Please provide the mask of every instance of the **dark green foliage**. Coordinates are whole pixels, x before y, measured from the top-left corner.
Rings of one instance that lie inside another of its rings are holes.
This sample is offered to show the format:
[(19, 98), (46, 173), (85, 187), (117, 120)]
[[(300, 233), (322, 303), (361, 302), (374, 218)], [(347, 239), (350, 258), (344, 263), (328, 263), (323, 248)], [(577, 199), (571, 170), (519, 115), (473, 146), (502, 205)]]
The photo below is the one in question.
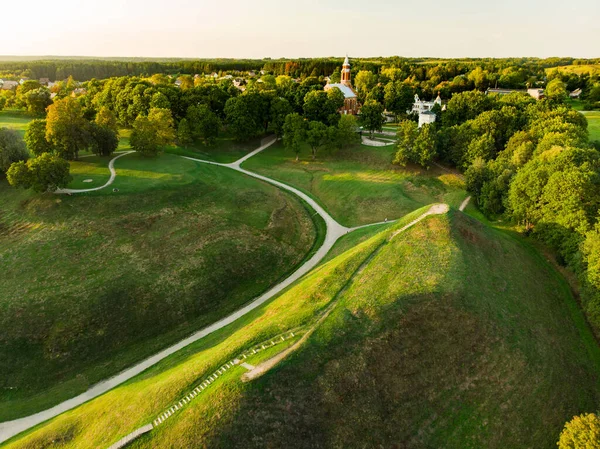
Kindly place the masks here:
[(33, 159), (29, 159), (26, 163), (22, 161), (12, 164), (7, 173), (7, 179), (12, 186), (27, 189), (31, 188), (37, 193), (52, 192), (60, 188), (66, 187), (72, 179), (70, 175), (69, 162), (56, 155), (48, 153), (44, 153)]
[(0, 173), (6, 173), (10, 166), (15, 162), (27, 160), (29, 155), (25, 143), (19, 134), (13, 130), (4, 128), (0, 128)]
[(89, 123), (90, 145), (90, 149), (94, 154), (102, 156), (110, 156), (117, 148), (119, 144), (119, 137), (113, 129), (100, 125), (94, 122)]

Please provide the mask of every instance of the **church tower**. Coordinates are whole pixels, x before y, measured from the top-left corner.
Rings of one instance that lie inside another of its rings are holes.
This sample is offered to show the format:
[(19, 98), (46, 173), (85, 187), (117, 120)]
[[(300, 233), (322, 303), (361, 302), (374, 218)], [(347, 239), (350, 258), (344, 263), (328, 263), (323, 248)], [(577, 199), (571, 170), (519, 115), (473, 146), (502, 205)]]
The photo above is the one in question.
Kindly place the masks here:
[(349, 87), (351, 86), (351, 71), (348, 56), (346, 56), (346, 57), (343, 64), (341, 74), (341, 84), (345, 85)]

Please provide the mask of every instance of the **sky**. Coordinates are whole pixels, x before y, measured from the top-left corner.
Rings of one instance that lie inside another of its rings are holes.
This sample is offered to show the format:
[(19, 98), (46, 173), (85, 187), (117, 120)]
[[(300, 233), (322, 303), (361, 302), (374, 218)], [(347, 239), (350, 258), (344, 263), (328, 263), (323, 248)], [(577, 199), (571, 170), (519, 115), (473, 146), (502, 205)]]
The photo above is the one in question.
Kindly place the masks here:
[(127, 57), (252, 58), (351, 56), (463, 57), (566, 56), (585, 58), (600, 57), (600, 0), (355, 0), (209, 0), (63, 0), (59, 2), (30, 0), (3, 2), (0, 32), (0, 55), (111, 56)]

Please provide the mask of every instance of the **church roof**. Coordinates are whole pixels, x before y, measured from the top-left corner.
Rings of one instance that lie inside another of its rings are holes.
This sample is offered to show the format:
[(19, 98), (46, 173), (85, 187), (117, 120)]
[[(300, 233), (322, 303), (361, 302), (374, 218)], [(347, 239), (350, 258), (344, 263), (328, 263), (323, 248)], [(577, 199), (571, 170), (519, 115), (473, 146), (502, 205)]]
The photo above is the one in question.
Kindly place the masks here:
[(329, 88), (333, 88), (335, 87), (337, 88), (343, 93), (345, 98), (356, 98), (357, 96), (355, 92), (348, 86), (340, 83), (335, 83), (333, 84), (328, 84)]

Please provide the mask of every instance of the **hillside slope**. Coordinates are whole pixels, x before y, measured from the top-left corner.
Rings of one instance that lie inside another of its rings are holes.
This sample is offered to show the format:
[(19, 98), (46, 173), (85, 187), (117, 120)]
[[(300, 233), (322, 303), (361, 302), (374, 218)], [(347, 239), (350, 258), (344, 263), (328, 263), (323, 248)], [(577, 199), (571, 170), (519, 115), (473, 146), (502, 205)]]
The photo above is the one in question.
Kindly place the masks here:
[(266, 290), (295, 267), (307, 255), (316, 238), (315, 227), (306, 208), (293, 197), (273, 187), (227, 169), (207, 166), (167, 154), (157, 158), (146, 158), (133, 154), (118, 159), (116, 166), (118, 175), (112, 188), (72, 196), (38, 195), (13, 189), (0, 182), (0, 266), (0, 373), (0, 422), (44, 409), (85, 390), (91, 385), (228, 314)]
[[(232, 393), (228, 388), (219, 392), (218, 419), (207, 409), (182, 414), (179, 420), (133, 447), (200, 447), (401, 447), (411, 448), (434, 447), (460, 448), (553, 447), (564, 422), (576, 413), (595, 410), (599, 401), (598, 350), (577, 312), (573, 318), (568, 289), (545, 262), (516, 241), (457, 212), (445, 217), (431, 217), (378, 249), (340, 295), (339, 304), (302, 349), (269, 373)], [(212, 417), (209, 430), (205, 432), (207, 416)]]
[[(576, 413), (596, 410), (599, 398), (600, 352), (574, 303), (566, 285), (543, 259), (518, 239), (485, 226), (459, 212), (429, 217), (402, 233), (395, 235), (398, 228), (422, 213), (423, 209), (322, 265), (275, 300), (223, 330), (173, 356), (127, 384), (56, 419), (6, 446), (12, 448), (44, 448), (51, 444), (76, 448), (106, 447), (134, 429), (150, 421), (202, 381), (221, 364), (258, 343), (290, 329), (312, 328), (325, 310), (332, 310), (299, 349), (260, 378), (242, 383), (243, 367), (233, 368), (164, 423), (132, 444), (131, 448), (194, 447), (388, 447), (411, 448), (434, 447), (459, 448), (554, 447), (563, 423)], [(265, 356), (247, 359), (256, 366)]]

